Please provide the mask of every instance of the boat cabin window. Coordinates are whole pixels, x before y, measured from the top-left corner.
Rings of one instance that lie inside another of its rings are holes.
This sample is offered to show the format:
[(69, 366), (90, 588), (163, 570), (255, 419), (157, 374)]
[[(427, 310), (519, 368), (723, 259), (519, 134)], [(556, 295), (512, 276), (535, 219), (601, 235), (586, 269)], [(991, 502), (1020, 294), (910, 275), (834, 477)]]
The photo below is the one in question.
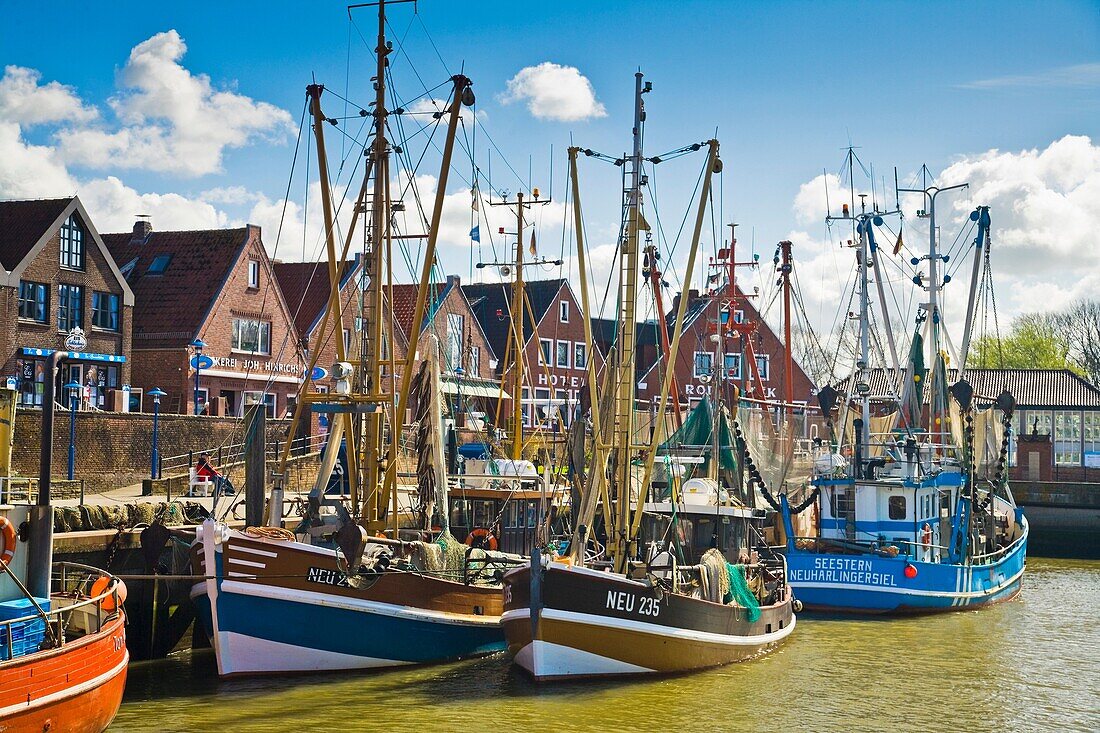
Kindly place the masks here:
[(888, 506), (888, 516), (890, 520), (905, 520), (907, 511), (906, 506), (906, 497), (902, 495), (894, 495), (889, 497)]
[(488, 528), (495, 519), (493, 508), (494, 503), (490, 500), (479, 500), (473, 502), (474, 506), (474, 520), (473, 525), (476, 527)]
[(469, 500), (458, 499), (453, 501), (451, 510), (450, 523), (452, 526), (463, 527), (469, 527)]
[(833, 516), (837, 518), (842, 518), (854, 513), (855, 509), (854, 500), (854, 494), (850, 494), (847, 490), (841, 489), (835, 491), (835, 512)]
[(527, 518), (526, 527), (534, 527), (537, 525), (538, 509), (538, 504), (537, 500), (531, 500), (527, 502)]

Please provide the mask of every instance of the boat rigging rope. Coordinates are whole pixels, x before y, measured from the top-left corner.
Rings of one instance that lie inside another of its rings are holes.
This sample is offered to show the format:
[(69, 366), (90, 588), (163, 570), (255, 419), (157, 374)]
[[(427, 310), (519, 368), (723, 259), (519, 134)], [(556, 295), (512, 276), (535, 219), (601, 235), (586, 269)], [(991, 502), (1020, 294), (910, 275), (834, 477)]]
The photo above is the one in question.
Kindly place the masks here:
[(249, 526), (244, 529), (244, 533), (250, 536), (258, 538), (281, 541), (293, 541), (295, 537), (294, 533), (282, 527), (258, 526)]

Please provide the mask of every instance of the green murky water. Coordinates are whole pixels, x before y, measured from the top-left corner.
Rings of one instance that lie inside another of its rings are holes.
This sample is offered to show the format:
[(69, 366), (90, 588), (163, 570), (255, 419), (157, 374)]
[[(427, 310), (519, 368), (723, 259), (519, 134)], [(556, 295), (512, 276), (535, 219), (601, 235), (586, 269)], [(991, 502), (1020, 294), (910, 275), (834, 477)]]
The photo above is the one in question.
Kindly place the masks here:
[(211, 651), (184, 653), (168, 660), (132, 665), (124, 703), (111, 731), (215, 731), (228, 733), (303, 731), (649, 731), (1018, 731), (1100, 730), (1100, 562), (1031, 559), (1023, 592), (1016, 600), (984, 610), (901, 620), (845, 620), (802, 618), (787, 644), (766, 658), (705, 673), (653, 680), (535, 685), (501, 656), (470, 662), (384, 673), (218, 681)]

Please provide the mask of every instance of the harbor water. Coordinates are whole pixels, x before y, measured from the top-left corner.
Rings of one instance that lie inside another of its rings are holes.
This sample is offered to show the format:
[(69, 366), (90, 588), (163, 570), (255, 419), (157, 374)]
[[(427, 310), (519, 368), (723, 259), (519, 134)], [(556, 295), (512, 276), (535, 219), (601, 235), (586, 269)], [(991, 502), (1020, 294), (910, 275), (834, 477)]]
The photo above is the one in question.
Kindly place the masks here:
[(802, 618), (787, 644), (766, 658), (707, 672), (670, 678), (535, 685), (501, 655), (463, 663), (369, 674), (218, 680), (211, 651), (185, 652), (165, 660), (132, 665), (123, 706), (110, 730), (115, 732), (164, 731), (452, 731), (489, 730), (544, 731), (784, 731), (1066, 731), (1100, 731), (1100, 631), (1096, 604), (1100, 602), (1100, 561), (1029, 559), (1023, 592), (1016, 600), (983, 610), (903, 619)]

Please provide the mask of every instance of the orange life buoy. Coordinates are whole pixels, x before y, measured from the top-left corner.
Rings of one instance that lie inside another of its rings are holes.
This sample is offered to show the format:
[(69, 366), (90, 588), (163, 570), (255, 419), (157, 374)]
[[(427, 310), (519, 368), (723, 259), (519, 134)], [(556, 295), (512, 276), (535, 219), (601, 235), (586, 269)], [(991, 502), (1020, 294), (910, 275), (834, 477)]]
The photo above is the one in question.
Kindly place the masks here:
[(465, 544), (472, 547), (494, 551), (498, 550), (498, 543), (496, 538), (489, 529), (483, 528), (476, 528), (470, 532), (465, 541)]
[(10, 564), (14, 557), (17, 545), (17, 536), (14, 524), (6, 517), (0, 517), (0, 549), (0, 559), (5, 564)]
[(93, 598), (104, 596), (99, 606), (105, 611), (110, 612), (116, 610), (118, 603), (125, 601), (126, 595), (126, 588), (123, 582), (118, 580), (113, 593), (108, 593), (111, 588), (111, 579), (107, 576), (100, 576), (93, 582), (90, 593)]

